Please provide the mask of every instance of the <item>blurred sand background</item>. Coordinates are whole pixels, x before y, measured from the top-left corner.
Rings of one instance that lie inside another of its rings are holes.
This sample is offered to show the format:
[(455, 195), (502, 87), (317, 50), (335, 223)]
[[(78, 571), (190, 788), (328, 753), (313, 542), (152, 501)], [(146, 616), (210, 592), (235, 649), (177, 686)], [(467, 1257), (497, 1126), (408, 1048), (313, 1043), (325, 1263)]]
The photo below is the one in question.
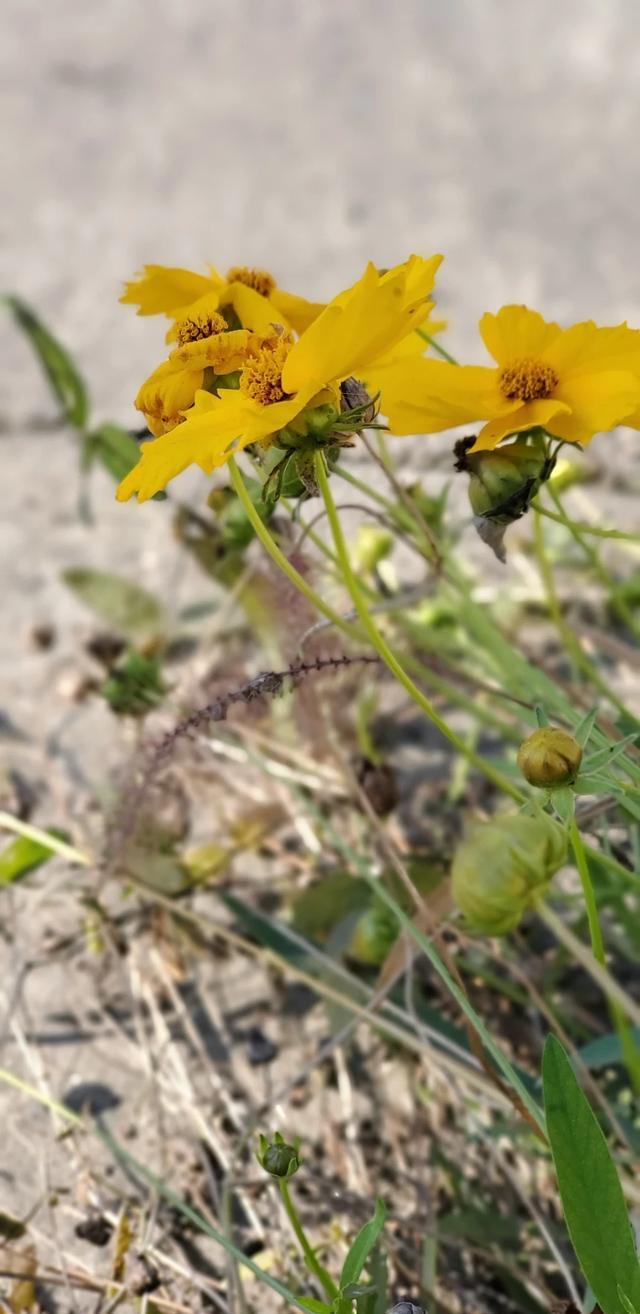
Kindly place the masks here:
[[(90, 385), (97, 419), (137, 420), (130, 402), (142, 377), (160, 360), (162, 327), (117, 304), (122, 281), (148, 260), (195, 267), (248, 263), (269, 267), (285, 286), (322, 299), (355, 278), (368, 258), (389, 265), (411, 251), (447, 253), (437, 290), (454, 349), (479, 360), (475, 326), (479, 314), (508, 300), (524, 300), (560, 320), (589, 316), (640, 323), (638, 205), (640, 198), (640, 9), (634, 0), (396, 0), (238, 0), (224, 5), (214, 0), (55, 0), (4, 0), (0, 92), (5, 141), (1, 216), (0, 285), (30, 301), (75, 355)], [(73, 437), (42, 424), (55, 410), (29, 349), (6, 319), (2, 323), (3, 396), (0, 437), (4, 474), (0, 554), (9, 593), (2, 630), (0, 679), (18, 722), (38, 705), (42, 725), (78, 628), (88, 619), (57, 579), (61, 566), (85, 563), (138, 572), (151, 585), (166, 571), (167, 518), (160, 507), (115, 506), (112, 485), (98, 473), (94, 482), (95, 530), (77, 517), (78, 477)], [(34, 620), (56, 623), (59, 633), (55, 670), (25, 644), (25, 631)], [(616, 467), (636, 450), (637, 436), (625, 434), (616, 443)], [(420, 470), (423, 447), (411, 458)]]

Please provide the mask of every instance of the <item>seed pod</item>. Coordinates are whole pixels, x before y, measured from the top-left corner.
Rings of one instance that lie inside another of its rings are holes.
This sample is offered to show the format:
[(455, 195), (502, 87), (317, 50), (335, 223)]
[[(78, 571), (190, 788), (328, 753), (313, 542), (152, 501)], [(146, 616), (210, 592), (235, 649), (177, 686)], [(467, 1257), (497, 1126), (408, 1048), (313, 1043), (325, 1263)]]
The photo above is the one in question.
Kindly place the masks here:
[(258, 1161), (267, 1173), (275, 1177), (287, 1179), (294, 1175), (298, 1170), (301, 1163), (298, 1144), (291, 1145), (286, 1143), (280, 1133), (276, 1132), (271, 1142), (265, 1136), (260, 1135), (260, 1146), (258, 1154)]
[(517, 758), (519, 768), (529, 783), (535, 786), (549, 790), (564, 787), (573, 783), (578, 773), (582, 759), (582, 748), (572, 736), (563, 730), (555, 727), (542, 727), (534, 732), (521, 744)]
[(452, 869), (452, 889), (455, 900), (465, 917), (470, 930), (489, 935), (502, 935), (516, 928), (526, 910), (541, 900), (555, 872), (564, 864), (567, 848), (566, 835), (561, 826), (546, 814), (531, 816), (521, 812), (496, 816), (488, 821), (476, 823), (455, 853)]
[(528, 510), (531, 501), (551, 471), (554, 463), (549, 461), (545, 439), (541, 431), (534, 431), (492, 451), (468, 452), (467, 448), (473, 439), (464, 439), (456, 444), (456, 468), (469, 473), (469, 498), (474, 514), (474, 525), (481, 538), (490, 545), (500, 560), (507, 559), (503, 544), (505, 529)]

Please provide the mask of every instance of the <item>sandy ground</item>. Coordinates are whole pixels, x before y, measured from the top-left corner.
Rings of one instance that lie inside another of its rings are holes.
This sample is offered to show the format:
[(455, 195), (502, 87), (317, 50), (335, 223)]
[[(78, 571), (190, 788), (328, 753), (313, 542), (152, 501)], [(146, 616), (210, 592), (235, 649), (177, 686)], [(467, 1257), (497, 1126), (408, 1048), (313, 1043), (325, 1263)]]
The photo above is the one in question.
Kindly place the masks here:
[[(451, 347), (476, 358), (475, 322), (483, 310), (521, 299), (562, 320), (587, 316), (640, 323), (639, 201), (640, 10), (634, 0), (483, 0), (269, 0), (237, 0), (224, 6), (216, 0), (55, 0), (4, 0), (0, 74), (0, 114), (5, 130), (0, 218), (0, 285), (30, 301), (73, 352), (90, 385), (96, 418), (134, 421), (130, 398), (161, 352), (159, 326), (118, 305), (120, 282), (148, 260), (195, 267), (245, 262), (271, 268), (284, 286), (321, 299), (355, 278), (368, 258), (387, 265), (411, 252), (446, 252), (438, 299), (451, 324)], [(47, 426), (54, 409), (28, 348), (6, 319), (2, 324), (3, 394), (0, 440), (4, 471), (0, 555), (3, 621), (0, 631), (0, 706), (22, 739), (6, 735), (4, 762), (51, 788), (43, 750), (48, 735), (89, 789), (99, 789), (120, 748), (101, 705), (76, 709), (70, 701), (69, 673), (92, 622), (58, 580), (62, 567), (86, 563), (134, 573), (151, 587), (176, 569), (164, 508), (116, 507), (111, 483), (99, 475), (93, 483), (94, 527), (77, 517), (78, 477), (73, 436)], [(110, 1061), (107, 1040), (87, 1068), (72, 1026), (63, 1023), (45, 1058), (59, 1096), (78, 1073), (97, 1080)], [(26, 985), (28, 1014), (47, 1029), (53, 991), (64, 1017), (65, 969), (58, 978), (32, 975)], [(631, 495), (638, 482), (637, 435), (621, 435), (617, 448)], [(207, 586), (187, 571), (171, 577), (173, 605), (201, 595)], [(56, 625), (57, 643), (44, 655), (29, 644), (28, 629), (41, 621)], [(12, 914), (25, 933), (38, 910), (18, 896)], [(18, 1195), (26, 1208), (38, 1179), (30, 1163)], [(421, 450), (407, 448), (407, 461), (423, 470)], [(11, 1043), (3, 1061), (21, 1063)], [(56, 922), (55, 890), (47, 916)], [(9, 1202), (17, 1188), (13, 1161)]]

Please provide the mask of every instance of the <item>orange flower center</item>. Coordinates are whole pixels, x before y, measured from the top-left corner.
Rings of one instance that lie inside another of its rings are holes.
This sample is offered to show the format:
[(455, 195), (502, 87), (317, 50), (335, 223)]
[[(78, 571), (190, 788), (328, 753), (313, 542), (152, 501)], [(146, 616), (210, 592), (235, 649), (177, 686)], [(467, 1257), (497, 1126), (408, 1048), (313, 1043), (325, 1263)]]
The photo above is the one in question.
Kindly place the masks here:
[(177, 340), (182, 347), (190, 342), (201, 340), (226, 331), (228, 324), (222, 315), (215, 311), (209, 313), (186, 318), (177, 322), (176, 328)]
[(239, 386), (244, 395), (266, 406), (282, 400), (289, 396), (284, 390), (282, 384), (282, 369), (293, 344), (288, 336), (269, 339), (246, 361), (241, 374)]
[(555, 370), (547, 363), (532, 357), (525, 356), (514, 360), (502, 369), (499, 376), (499, 387), (505, 399), (526, 402), (546, 398), (552, 395), (559, 382), (559, 378)]
[(241, 266), (233, 266), (227, 271), (226, 278), (227, 283), (239, 282), (253, 289), (264, 297), (268, 297), (276, 286), (276, 281), (267, 271)]

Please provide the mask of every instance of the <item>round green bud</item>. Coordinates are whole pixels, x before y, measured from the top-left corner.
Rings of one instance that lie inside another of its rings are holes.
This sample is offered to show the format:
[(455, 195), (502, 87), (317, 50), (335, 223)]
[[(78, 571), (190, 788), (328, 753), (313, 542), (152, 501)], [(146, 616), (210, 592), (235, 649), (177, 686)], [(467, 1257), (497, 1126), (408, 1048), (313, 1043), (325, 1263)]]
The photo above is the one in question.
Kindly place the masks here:
[(567, 842), (564, 829), (547, 814), (532, 816), (519, 812), (497, 816), (487, 821), (476, 823), (456, 851), (452, 867), (452, 892), (470, 930), (489, 935), (503, 935), (515, 928), (526, 911), (542, 899), (553, 876), (566, 860)]
[(469, 500), (476, 516), (504, 519), (507, 524), (520, 516), (527, 507), (538, 488), (547, 468), (547, 456), (544, 442), (536, 439), (531, 440), (520, 438), (494, 451), (471, 453), (464, 458), (469, 472)]
[(578, 773), (582, 759), (582, 748), (572, 736), (563, 730), (555, 727), (542, 727), (529, 736), (521, 745), (517, 757), (518, 765), (523, 775), (530, 784), (547, 790), (564, 787), (573, 783)]
[(317, 406), (305, 412), (305, 417), (309, 433), (318, 436), (324, 435), (332, 429), (338, 417), (338, 412), (335, 406), (331, 403), (326, 403)]
[(292, 1145), (285, 1142), (280, 1133), (276, 1133), (270, 1142), (266, 1137), (260, 1135), (260, 1147), (258, 1155), (258, 1160), (266, 1172), (275, 1177), (287, 1179), (297, 1172), (301, 1163), (298, 1144)]

